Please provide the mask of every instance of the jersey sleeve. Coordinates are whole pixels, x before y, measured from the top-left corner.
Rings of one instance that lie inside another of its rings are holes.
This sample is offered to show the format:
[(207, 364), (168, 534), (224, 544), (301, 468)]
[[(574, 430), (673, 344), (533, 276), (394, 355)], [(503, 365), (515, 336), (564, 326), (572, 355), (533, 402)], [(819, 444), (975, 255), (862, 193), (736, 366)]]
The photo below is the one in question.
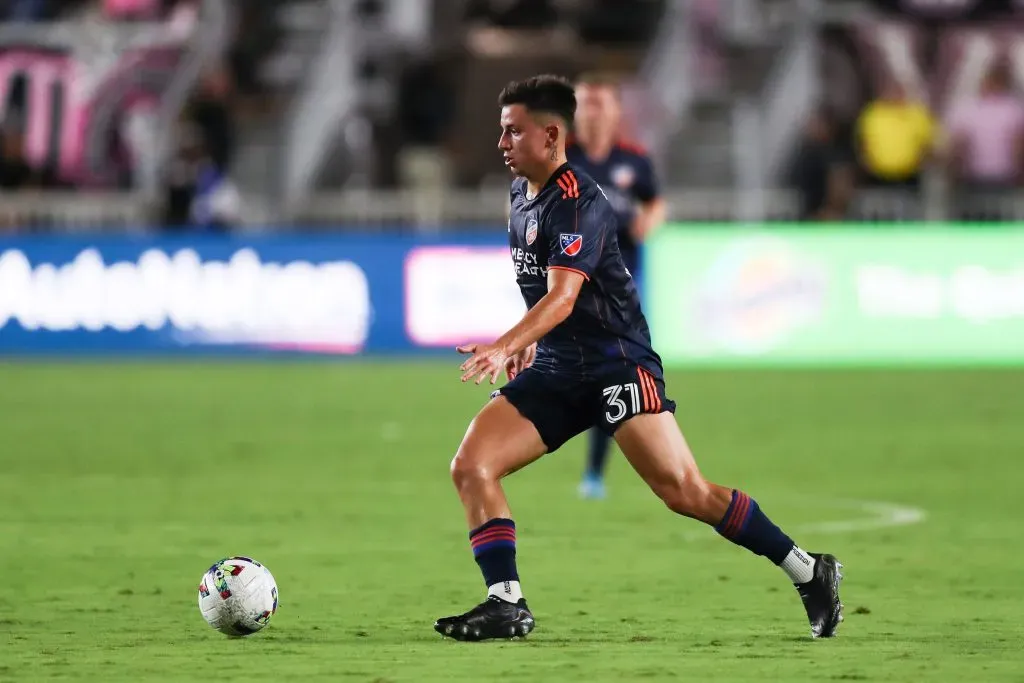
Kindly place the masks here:
[(582, 201), (578, 198), (567, 198), (554, 201), (544, 218), (544, 229), (549, 248), (548, 269), (563, 269), (581, 273), (588, 281), (597, 267), (603, 250), (605, 237), (605, 227), (600, 214), (595, 208), (594, 203)]
[(660, 193), (652, 162), (648, 157), (640, 156), (637, 162), (637, 176), (634, 187), (634, 191), (636, 198), (642, 202), (649, 202), (658, 198)]

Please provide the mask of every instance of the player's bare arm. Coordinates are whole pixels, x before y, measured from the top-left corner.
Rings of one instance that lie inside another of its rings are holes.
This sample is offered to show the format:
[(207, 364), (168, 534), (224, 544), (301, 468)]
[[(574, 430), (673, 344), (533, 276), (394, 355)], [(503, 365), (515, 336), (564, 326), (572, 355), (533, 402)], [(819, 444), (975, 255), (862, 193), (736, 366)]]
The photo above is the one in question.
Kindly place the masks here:
[(492, 344), (470, 344), (458, 347), (458, 352), (473, 354), (461, 366), (463, 383), (475, 378), (475, 383), (480, 384), (487, 377), (493, 385), (509, 359), (532, 346), (542, 337), (564, 321), (571, 314), (580, 290), (585, 280), (583, 274), (571, 270), (551, 268), (547, 273), (548, 293), (523, 316), (522, 320)]
[(657, 197), (640, 205), (631, 229), (634, 238), (639, 244), (644, 241), (664, 222), (666, 213), (666, 206), (663, 198)]

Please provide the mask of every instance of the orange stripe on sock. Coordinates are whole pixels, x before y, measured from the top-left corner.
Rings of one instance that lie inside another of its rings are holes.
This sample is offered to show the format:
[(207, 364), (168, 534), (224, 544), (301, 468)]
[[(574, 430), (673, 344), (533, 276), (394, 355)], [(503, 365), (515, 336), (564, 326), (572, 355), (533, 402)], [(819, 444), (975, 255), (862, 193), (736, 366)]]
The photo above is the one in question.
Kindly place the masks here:
[(514, 537), (515, 535), (515, 530), (507, 527), (493, 527), (475, 535), (471, 540), (475, 542), (480, 539), (489, 538), (493, 536), (499, 536), (506, 535)]
[(745, 517), (749, 509), (750, 501), (749, 496), (742, 492), (738, 492), (736, 503), (733, 507), (732, 514), (726, 528), (726, 536), (733, 537), (738, 532), (741, 522)]
[(515, 541), (515, 534), (510, 530), (507, 532), (501, 532), (493, 533), (489, 531), (481, 534), (475, 537), (471, 540), (471, 545), (475, 547), (494, 540), (506, 540)]

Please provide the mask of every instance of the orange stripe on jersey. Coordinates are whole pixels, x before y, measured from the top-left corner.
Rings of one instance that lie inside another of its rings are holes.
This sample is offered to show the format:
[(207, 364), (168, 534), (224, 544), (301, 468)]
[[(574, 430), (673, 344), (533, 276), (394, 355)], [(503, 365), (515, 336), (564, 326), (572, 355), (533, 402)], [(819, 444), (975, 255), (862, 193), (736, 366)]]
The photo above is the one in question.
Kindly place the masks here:
[(653, 402), (651, 399), (649, 388), (643, 369), (637, 366), (639, 382), (643, 393), (643, 412), (650, 412)]
[(572, 267), (555, 265), (556, 266), (549, 266), (548, 269), (551, 270), (563, 270), (572, 272), (577, 273), (583, 276), (586, 281), (589, 281), (590, 279), (589, 275), (583, 271)]
[(557, 183), (559, 187), (563, 190), (563, 199), (568, 198), (569, 186), (567, 181), (566, 181), (564, 176), (557, 178)]
[(650, 395), (650, 389), (645, 375), (640, 367), (638, 366), (637, 371), (639, 382), (643, 392), (643, 412), (645, 413), (650, 412), (653, 402), (653, 401)]
[(641, 368), (641, 371), (645, 376), (651, 388), (653, 399), (653, 408), (652, 412), (657, 413), (661, 411), (661, 400), (657, 390), (657, 382), (651, 373)]
[(579, 192), (578, 183), (574, 174), (571, 170), (567, 170), (556, 180), (559, 186), (563, 191), (563, 199), (575, 198), (579, 198)]
[(570, 182), (570, 196), (577, 198), (580, 196), (579, 192), (579, 188), (577, 178), (572, 170), (567, 170), (566, 173)]
[(652, 412), (656, 413), (660, 412), (661, 406), (661, 401), (658, 392), (656, 380), (654, 378), (651, 374), (645, 371), (646, 377), (651, 389), (653, 401)]

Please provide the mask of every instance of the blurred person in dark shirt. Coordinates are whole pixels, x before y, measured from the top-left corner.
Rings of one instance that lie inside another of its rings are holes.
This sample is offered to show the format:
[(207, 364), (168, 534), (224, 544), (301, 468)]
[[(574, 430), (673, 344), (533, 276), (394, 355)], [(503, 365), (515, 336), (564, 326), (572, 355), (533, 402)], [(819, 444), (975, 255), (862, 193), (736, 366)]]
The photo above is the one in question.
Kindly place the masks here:
[(231, 85), (229, 73), (225, 68), (216, 68), (204, 74), (188, 106), (188, 116), (198, 129), (213, 164), (224, 172), (229, 168), (235, 149), (234, 123), (229, 100)]
[(417, 146), (439, 146), (445, 142), (456, 112), (456, 91), (450, 77), (456, 66), (455, 60), (446, 54), (441, 57), (414, 62), (403, 71), (399, 82), (397, 111), (404, 143)]
[(38, 185), (37, 175), (28, 163), (24, 155), (24, 137), (19, 124), (8, 122), (0, 126), (0, 187), (4, 190), (17, 190)]
[[(27, 162), (23, 152), (23, 136), (20, 124), (8, 121), (0, 125), (0, 195), (11, 192), (17, 192), (37, 186), (36, 174)], [(0, 233), (33, 231), (36, 227), (7, 202), (0, 201)]]
[(165, 190), (162, 222), (165, 230), (182, 230), (189, 224), (192, 203), (195, 193), (200, 161), (203, 157), (203, 148), (201, 135), (194, 124), (183, 115), (177, 123), (177, 132), (175, 139), (177, 146), (164, 171), (164, 184)]
[(791, 183), (797, 189), (800, 199), (800, 219), (806, 221), (836, 221), (845, 219), (854, 184), (854, 169), (848, 154), (843, 151), (836, 140), (837, 122), (827, 109), (819, 108), (812, 112), (807, 123), (804, 137), (796, 153), (791, 174)]

